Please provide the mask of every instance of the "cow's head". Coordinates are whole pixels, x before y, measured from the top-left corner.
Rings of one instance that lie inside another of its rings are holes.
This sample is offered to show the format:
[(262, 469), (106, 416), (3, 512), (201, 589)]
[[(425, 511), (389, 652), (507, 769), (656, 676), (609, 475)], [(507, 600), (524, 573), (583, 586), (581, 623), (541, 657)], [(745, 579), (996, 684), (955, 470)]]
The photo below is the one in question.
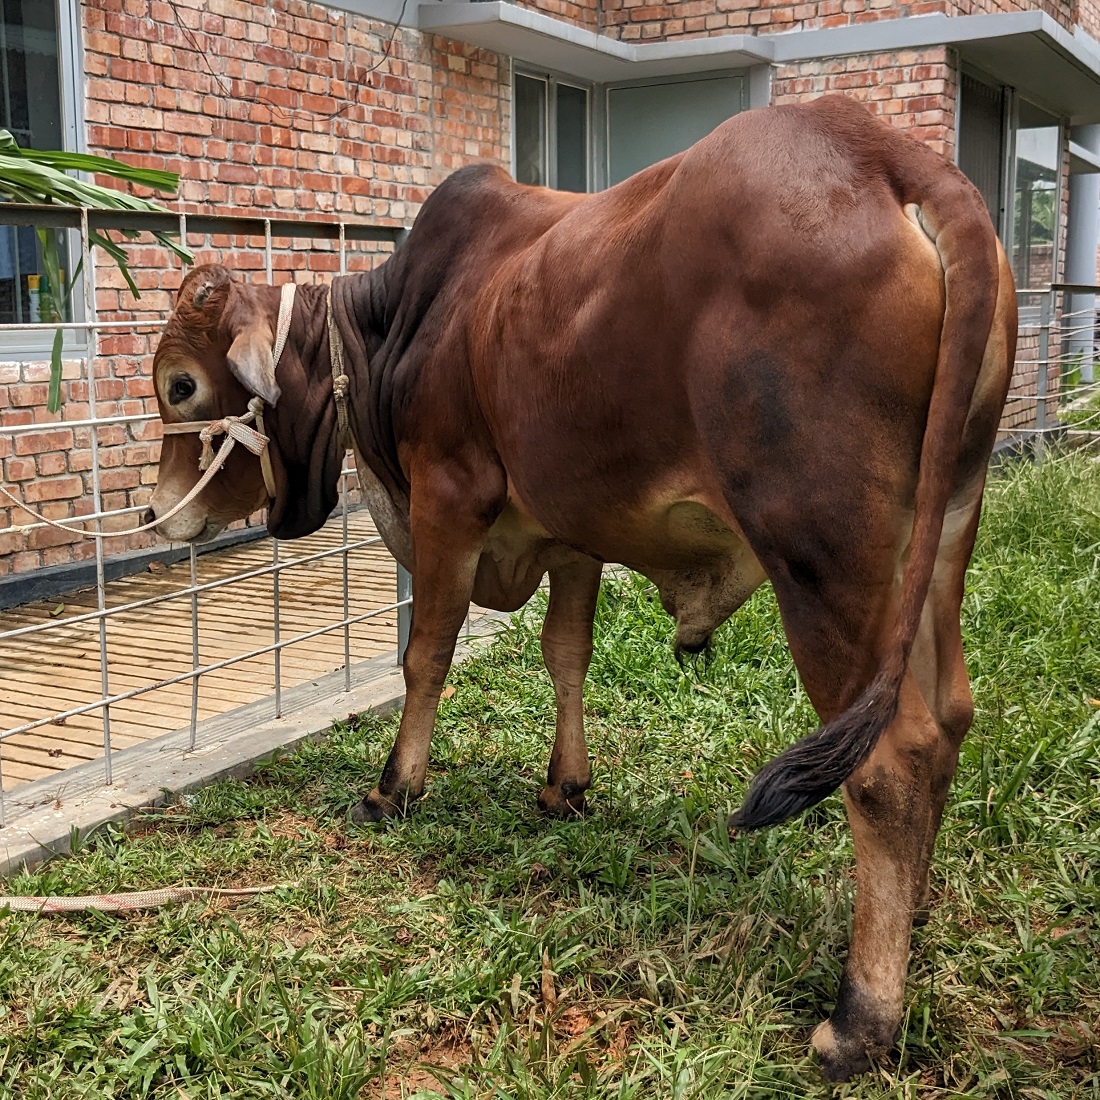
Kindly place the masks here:
[[(273, 408), (280, 397), (272, 355), (278, 311), (278, 290), (239, 283), (220, 265), (203, 265), (190, 272), (180, 287), (176, 305), (159, 343), (153, 365), (155, 391), (164, 424), (215, 420), (244, 414), (253, 395)], [(268, 494), (258, 458), (237, 445), (223, 468), (193, 501), (159, 526), (162, 536), (174, 540), (205, 541), (215, 536), (230, 522), (247, 516), (267, 504)], [(201, 476), (199, 466), (202, 447), (198, 434), (177, 434), (164, 437), (156, 487), (147, 521), (165, 514), (190, 492)]]

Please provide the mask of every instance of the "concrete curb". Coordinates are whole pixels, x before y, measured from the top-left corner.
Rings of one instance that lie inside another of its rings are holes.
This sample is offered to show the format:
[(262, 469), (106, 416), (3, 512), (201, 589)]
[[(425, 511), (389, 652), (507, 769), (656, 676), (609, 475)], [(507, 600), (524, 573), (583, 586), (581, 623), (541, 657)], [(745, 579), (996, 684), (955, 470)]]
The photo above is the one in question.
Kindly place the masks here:
[[(7, 824), (0, 828), (0, 876), (7, 876), (71, 851), (74, 844), (104, 824), (126, 820), (140, 810), (230, 776), (243, 777), (278, 750), (290, 750), (308, 739), (322, 736), (335, 722), (368, 711), (383, 714), (400, 708), (404, 700), (404, 680), (394, 652), (352, 666), (352, 690), (345, 692), (343, 669), (283, 693), (283, 717), (272, 718), (272, 699), (265, 699), (198, 724), (195, 751), (189, 751), (190, 733), (184, 729), (113, 755), (113, 785), (104, 785), (103, 760), (93, 760), (52, 776), (20, 786), (6, 796)], [(456, 663), (495, 637), (510, 616), (483, 611), (472, 620), (455, 653)]]

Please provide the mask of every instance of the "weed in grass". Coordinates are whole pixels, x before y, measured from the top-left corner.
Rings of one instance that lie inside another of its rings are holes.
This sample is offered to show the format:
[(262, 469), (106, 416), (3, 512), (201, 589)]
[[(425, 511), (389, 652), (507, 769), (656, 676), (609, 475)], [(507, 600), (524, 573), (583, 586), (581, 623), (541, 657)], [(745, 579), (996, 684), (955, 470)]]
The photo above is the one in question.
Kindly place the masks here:
[(1100, 619), (1100, 465), (1078, 454), (1037, 466), (1015, 465), (992, 477), (963, 615), (977, 707), (935, 861), (935, 909), (914, 939), (909, 1004), (900, 1048), (888, 1063), (840, 1090), (825, 1088), (805, 1047), (810, 1029), (831, 1008), (848, 940), (853, 887), (851, 846), (839, 798), (776, 831), (730, 840), (722, 823), (757, 766), (816, 723), (793, 669), (771, 593), (762, 590), (718, 635), (708, 664), (679, 668), (671, 649), (672, 627), (644, 580), (613, 575), (603, 585), (586, 704), (595, 780), (588, 817), (547, 822), (534, 811), (552, 735), (553, 694), (538, 651), (539, 600), (495, 644), (453, 674), (454, 695), (442, 703), (427, 799), (404, 823), (349, 830), (343, 813), (375, 778), (395, 733), (395, 719), (366, 716), (267, 764), (250, 782), (222, 782), (123, 829), (104, 829), (76, 855), (14, 880), (18, 893), (76, 893), (178, 884), (297, 884), (236, 906), (214, 901), (132, 916), (0, 917), (0, 1096), (23, 1100), (408, 1097), (635, 1100), (823, 1097), (1096, 1100), (1100, 1097)]

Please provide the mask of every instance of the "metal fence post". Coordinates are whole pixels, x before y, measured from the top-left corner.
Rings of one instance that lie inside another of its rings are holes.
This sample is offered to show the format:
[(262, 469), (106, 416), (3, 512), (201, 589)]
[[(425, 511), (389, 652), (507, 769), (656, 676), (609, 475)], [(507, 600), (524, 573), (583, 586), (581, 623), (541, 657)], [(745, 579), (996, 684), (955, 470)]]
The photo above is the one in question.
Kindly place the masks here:
[[(397, 655), (398, 665), (403, 664), (411, 630), (412, 618), (412, 600), (413, 596), (412, 577), (404, 567), (398, 564), (396, 569), (397, 577), (397, 599), (399, 603), (397, 610)], [(403, 245), (409, 236), (410, 230), (407, 226), (396, 231), (394, 238), (395, 251)]]
[[(89, 420), (93, 422), (90, 432), (90, 440), (93, 510), (97, 516), (102, 512), (101, 473), (97, 420), (96, 363), (98, 344), (97, 310), (94, 292), (89, 220), (87, 208), (82, 208), (80, 226), (85, 317), (89, 323), (86, 354)], [(110, 696), (109, 677), (107, 621), (105, 616), (106, 598), (105, 562), (103, 540), (96, 538), (95, 548), (97, 608), (99, 612), (99, 650), (102, 698), (106, 700)], [(104, 779), (108, 786), (113, 785), (113, 772), (110, 703), (104, 702), (101, 712), (104, 752)], [(102, 520), (97, 518), (93, 527), (97, 533), (102, 531)]]
[(1051, 288), (1043, 292), (1040, 302), (1040, 322), (1038, 338), (1037, 384), (1036, 430), (1037, 434), (1036, 457), (1041, 462), (1045, 452), (1045, 435), (1047, 428), (1046, 402), (1048, 389), (1048, 375), (1050, 336), (1050, 330), (1053, 311), (1054, 290)]
[[(341, 556), (343, 612), (344, 624), (343, 634), (344, 654), (344, 688), (346, 692), (351, 690), (351, 648), (349, 554), (349, 513), (347, 449), (340, 456), (340, 491), (343, 552)], [(347, 272), (347, 246), (345, 222), (342, 218), (339, 222), (338, 248), (339, 254), (339, 275), (344, 276)]]
[(409, 572), (398, 563), (396, 570), (397, 580), (397, 600), (399, 604), (397, 608), (397, 658), (398, 664), (403, 664), (411, 630), (412, 616), (412, 578)]

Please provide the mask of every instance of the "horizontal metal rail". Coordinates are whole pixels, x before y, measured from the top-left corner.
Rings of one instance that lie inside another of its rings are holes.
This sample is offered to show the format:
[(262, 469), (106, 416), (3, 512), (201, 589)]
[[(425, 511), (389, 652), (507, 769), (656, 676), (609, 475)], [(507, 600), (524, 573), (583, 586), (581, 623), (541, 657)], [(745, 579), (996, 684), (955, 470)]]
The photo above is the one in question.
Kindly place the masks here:
[(340, 620), (298, 635), (216, 662), (125, 692), (117, 693), (60, 713), (44, 717), (0, 733), (0, 742), (8, 738), (84, 714), (167, 687), (270, 653), (275, 653), (313, 638), (389, 613), (412, 604), (410, 597), (379, 608)]
[[(222, 236), (364, 242), (396, 244), (408, 228), (400, 224), (387, 225), (352, 221), (244, 215), (207, 215), (166, 209), (162, 212), (119, 210), (87, 210), (87, 225), (93, 231), (134, 231), (181, 236), (181, 218), (185, 220), (186, 236)], [(52, 205), (0, 203), (0, 224), (79, 230), (82, 226), (81, 209)]]
[(0, 644), (11, 639), (48, 631), (57, 631), (65, 627), (97, 622), (101, 620), (144, 609), (177, 599), (212, 591), (245, 581), (282, 573), (289, 569), (353, 550), (383, 544), (380, 535), (288, 560), (284, 560), (199, 585), (191, 585), (152, 597), (70, 617), (31, 625), (0, 632)]
[(0, 333), (11, 331), (24, 331), (52, 333), (58, 330), (85, 330), (122, 329), (129, 331), (136, 329), (163, 328), (167, 321), (162, 317), (157, 319), (126, 321), (80, 321), (36, 322), (6, 322), (0, 325)]
[(141, 423), (160, 420), (159, 413), (144, 413), (142, 414), (129, 414), (107, 415), (102, 417), (71, 420), (46, 421), (27, 424), (13, 424), (0, 426), (0, 431), (14, 436), (58, 430), (89, 428), (122, 424)]

